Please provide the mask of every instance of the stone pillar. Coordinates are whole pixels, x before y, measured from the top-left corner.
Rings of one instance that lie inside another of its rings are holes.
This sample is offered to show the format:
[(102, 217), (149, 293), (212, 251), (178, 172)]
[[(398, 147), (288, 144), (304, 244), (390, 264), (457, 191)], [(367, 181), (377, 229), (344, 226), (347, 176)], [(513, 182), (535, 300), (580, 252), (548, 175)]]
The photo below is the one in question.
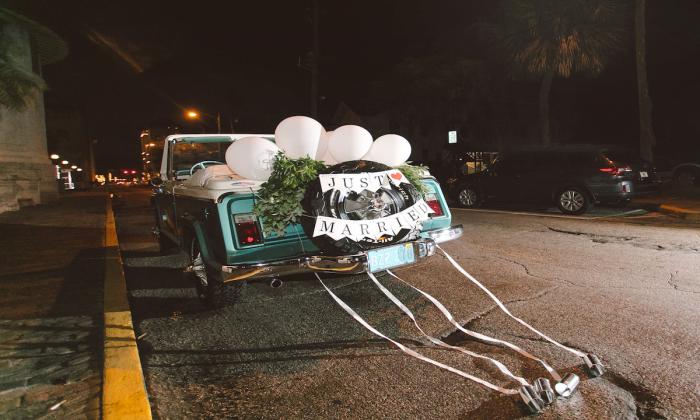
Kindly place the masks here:
[[(0, 106), (0, 212), (16, 210), (23, 205), (37, 204), (58, 198), (57, 183), (55, 177), (55, 171), (48, 155), (46, 139), (46, 133), (43, 92), (35, 91), (29, 101), (26, 108), (18, 111), (8, 109)], [(32, 71), (32, 54), (29, 33), (23, 28), (13, 24), (2, 24), (2, 35), (13, 40), (11, 55), (14, 61), (24, 69)]]

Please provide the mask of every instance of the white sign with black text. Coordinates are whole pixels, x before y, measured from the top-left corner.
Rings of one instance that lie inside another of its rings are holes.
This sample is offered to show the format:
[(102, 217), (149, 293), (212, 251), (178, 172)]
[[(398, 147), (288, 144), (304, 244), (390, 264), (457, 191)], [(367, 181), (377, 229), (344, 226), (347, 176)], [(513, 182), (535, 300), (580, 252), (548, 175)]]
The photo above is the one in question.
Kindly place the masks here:
[(380, 172), (349, 174), (320, 174), (319, 179), (323, 193), (329, 190), (339, 190), (345, 192), (351, 191), (358, 193), (364, 190), (375, 192), (383, 187), (389, 187), (391, 182), (395, 185), (409, 182), (399, 170), (389, 170)]
[(377, 241), (386, 236), (393, 236), (403, 229), (413, 230), (422, 222), (428, 219), (430, 214), (434, 212), (423, 199), (419, 199), (414, 205), (398, 213), (383, 218), (364, 220), (350, 220), (319, 216), (316, 221), (314, 230), (313, 237), (327, 235), (336, 240), (344, 238), (348, 238), (356, 242), (367, 239)]

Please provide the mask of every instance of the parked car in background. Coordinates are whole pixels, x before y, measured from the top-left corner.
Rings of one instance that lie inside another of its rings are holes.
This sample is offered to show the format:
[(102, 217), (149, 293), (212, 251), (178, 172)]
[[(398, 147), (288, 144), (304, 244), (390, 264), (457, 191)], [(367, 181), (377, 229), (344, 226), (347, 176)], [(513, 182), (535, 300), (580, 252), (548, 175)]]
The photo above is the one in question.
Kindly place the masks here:
[(674, 185), (681, 187), (700, 187), (700, 158), (696, 161), (685, 161), (675, 165), (672, 169), (672, 175), (671, 175)]
[(663, 181), (657, 171), (656, 166), (647, 160), (640, 158), (639, 153), (628, 148), (614, 145), (601, 147), (600, 151), (604, 156), (620, 165), (624, 165), (628, 166), (632, 169), (633, 183), (633, 190), (634, 196), (638, 196), (652, 194), (660, 192)]
[[(447, 189), (449, 195), (462, 207), (476, 207), (485, 202), (501, 202), (515, 204), (544, 204), (557, 206), (563, 214), (580, 214), (585, 212), (596, 203), (611, 204), (623, 204), (629, 202), (633, 195), (636, 177), (648, 178), (649, 174), (642, 165), (638, 171), (607, 148), (597, 146), (579, 145), (568, 146), (532, 147), (502, 153), (486, 170), (480, 173), (464, 175), (452, 180)], [(641, 172), (647, 172), (645, 177)]]

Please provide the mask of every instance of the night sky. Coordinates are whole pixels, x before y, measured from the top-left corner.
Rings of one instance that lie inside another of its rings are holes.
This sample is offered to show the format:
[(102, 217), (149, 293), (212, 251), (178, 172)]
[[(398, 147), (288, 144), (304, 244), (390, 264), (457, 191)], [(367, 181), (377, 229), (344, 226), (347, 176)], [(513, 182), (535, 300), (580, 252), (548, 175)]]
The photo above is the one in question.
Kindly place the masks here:
[[(312, 49), (311, 1), (142, 1), (6, 0), (2, 3), (48, 25), (68, 41), (71, 50), (68, 58), (43, 69), (51, 90), (47, 93), (47, 106), (76, 108), (83, 115), (90, 138), (97, 139), (97, 169), (136, 165), (139, 160), (138, 135), (141, 130), (155, 125), (179, 124), (186, 131), (200, 128), (182, 118), (182, 109), (192, 107), (211, 113), (221, 112), (225, 128), (235, 119), (236, 132), (273, 132), (277, 122), (288, 115), (309, 114), (309, 72), (297, 66), (299, 58)], [(327, 126), (341, 100), (362, 113), (380, 112), (381, 104), (391, 103), (391, 93), (379, 92), (386, 102), (377, 101), (377, 87), (393, 77), (395, 67), (407, 58), (436, 55), (477, 60), (492, 60), (492, 54), (476, 34), (475, 23), (494, 18), (497, 2), (470, 0), (437, 2), (374, 0), (338, 1), (320, 0), (320, 121)], [(700, 2), (693, 0), (650, 0), (647, 15), (649, 80), (654, 109), (654, 125), (660, 149), (700, 148), (700, 20)], [(635, 144), (638, 134), (637, 107), (633, 36), (626, 46), (613, 58), (604, 73), (594, 79), (575, 77), (569, 80), (555, 79), (552, 92), (552, 118), (564, 122), (567, 140)], [(537, 81), (519, 80), (526, 100), (536, 99)]]

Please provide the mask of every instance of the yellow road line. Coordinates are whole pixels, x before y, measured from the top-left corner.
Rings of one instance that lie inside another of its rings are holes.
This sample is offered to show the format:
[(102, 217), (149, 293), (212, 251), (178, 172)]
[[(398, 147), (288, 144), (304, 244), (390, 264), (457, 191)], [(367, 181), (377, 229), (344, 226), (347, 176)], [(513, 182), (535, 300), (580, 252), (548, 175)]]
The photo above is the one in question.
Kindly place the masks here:
[(679, 207), (666, 204), (660, 205), (660, 210), (666, 212), (671, 213), (684, 219), (693, 220), (700, 220), (700, 212), (695, 210), (691, 210)]
[(107, 207), (105, 242), (104, 320), (104, 354), (102, 404), (102, 419), (151, 419), (152, 417), (136, 342), (128, 300), (113, 212), (109, 201)]

